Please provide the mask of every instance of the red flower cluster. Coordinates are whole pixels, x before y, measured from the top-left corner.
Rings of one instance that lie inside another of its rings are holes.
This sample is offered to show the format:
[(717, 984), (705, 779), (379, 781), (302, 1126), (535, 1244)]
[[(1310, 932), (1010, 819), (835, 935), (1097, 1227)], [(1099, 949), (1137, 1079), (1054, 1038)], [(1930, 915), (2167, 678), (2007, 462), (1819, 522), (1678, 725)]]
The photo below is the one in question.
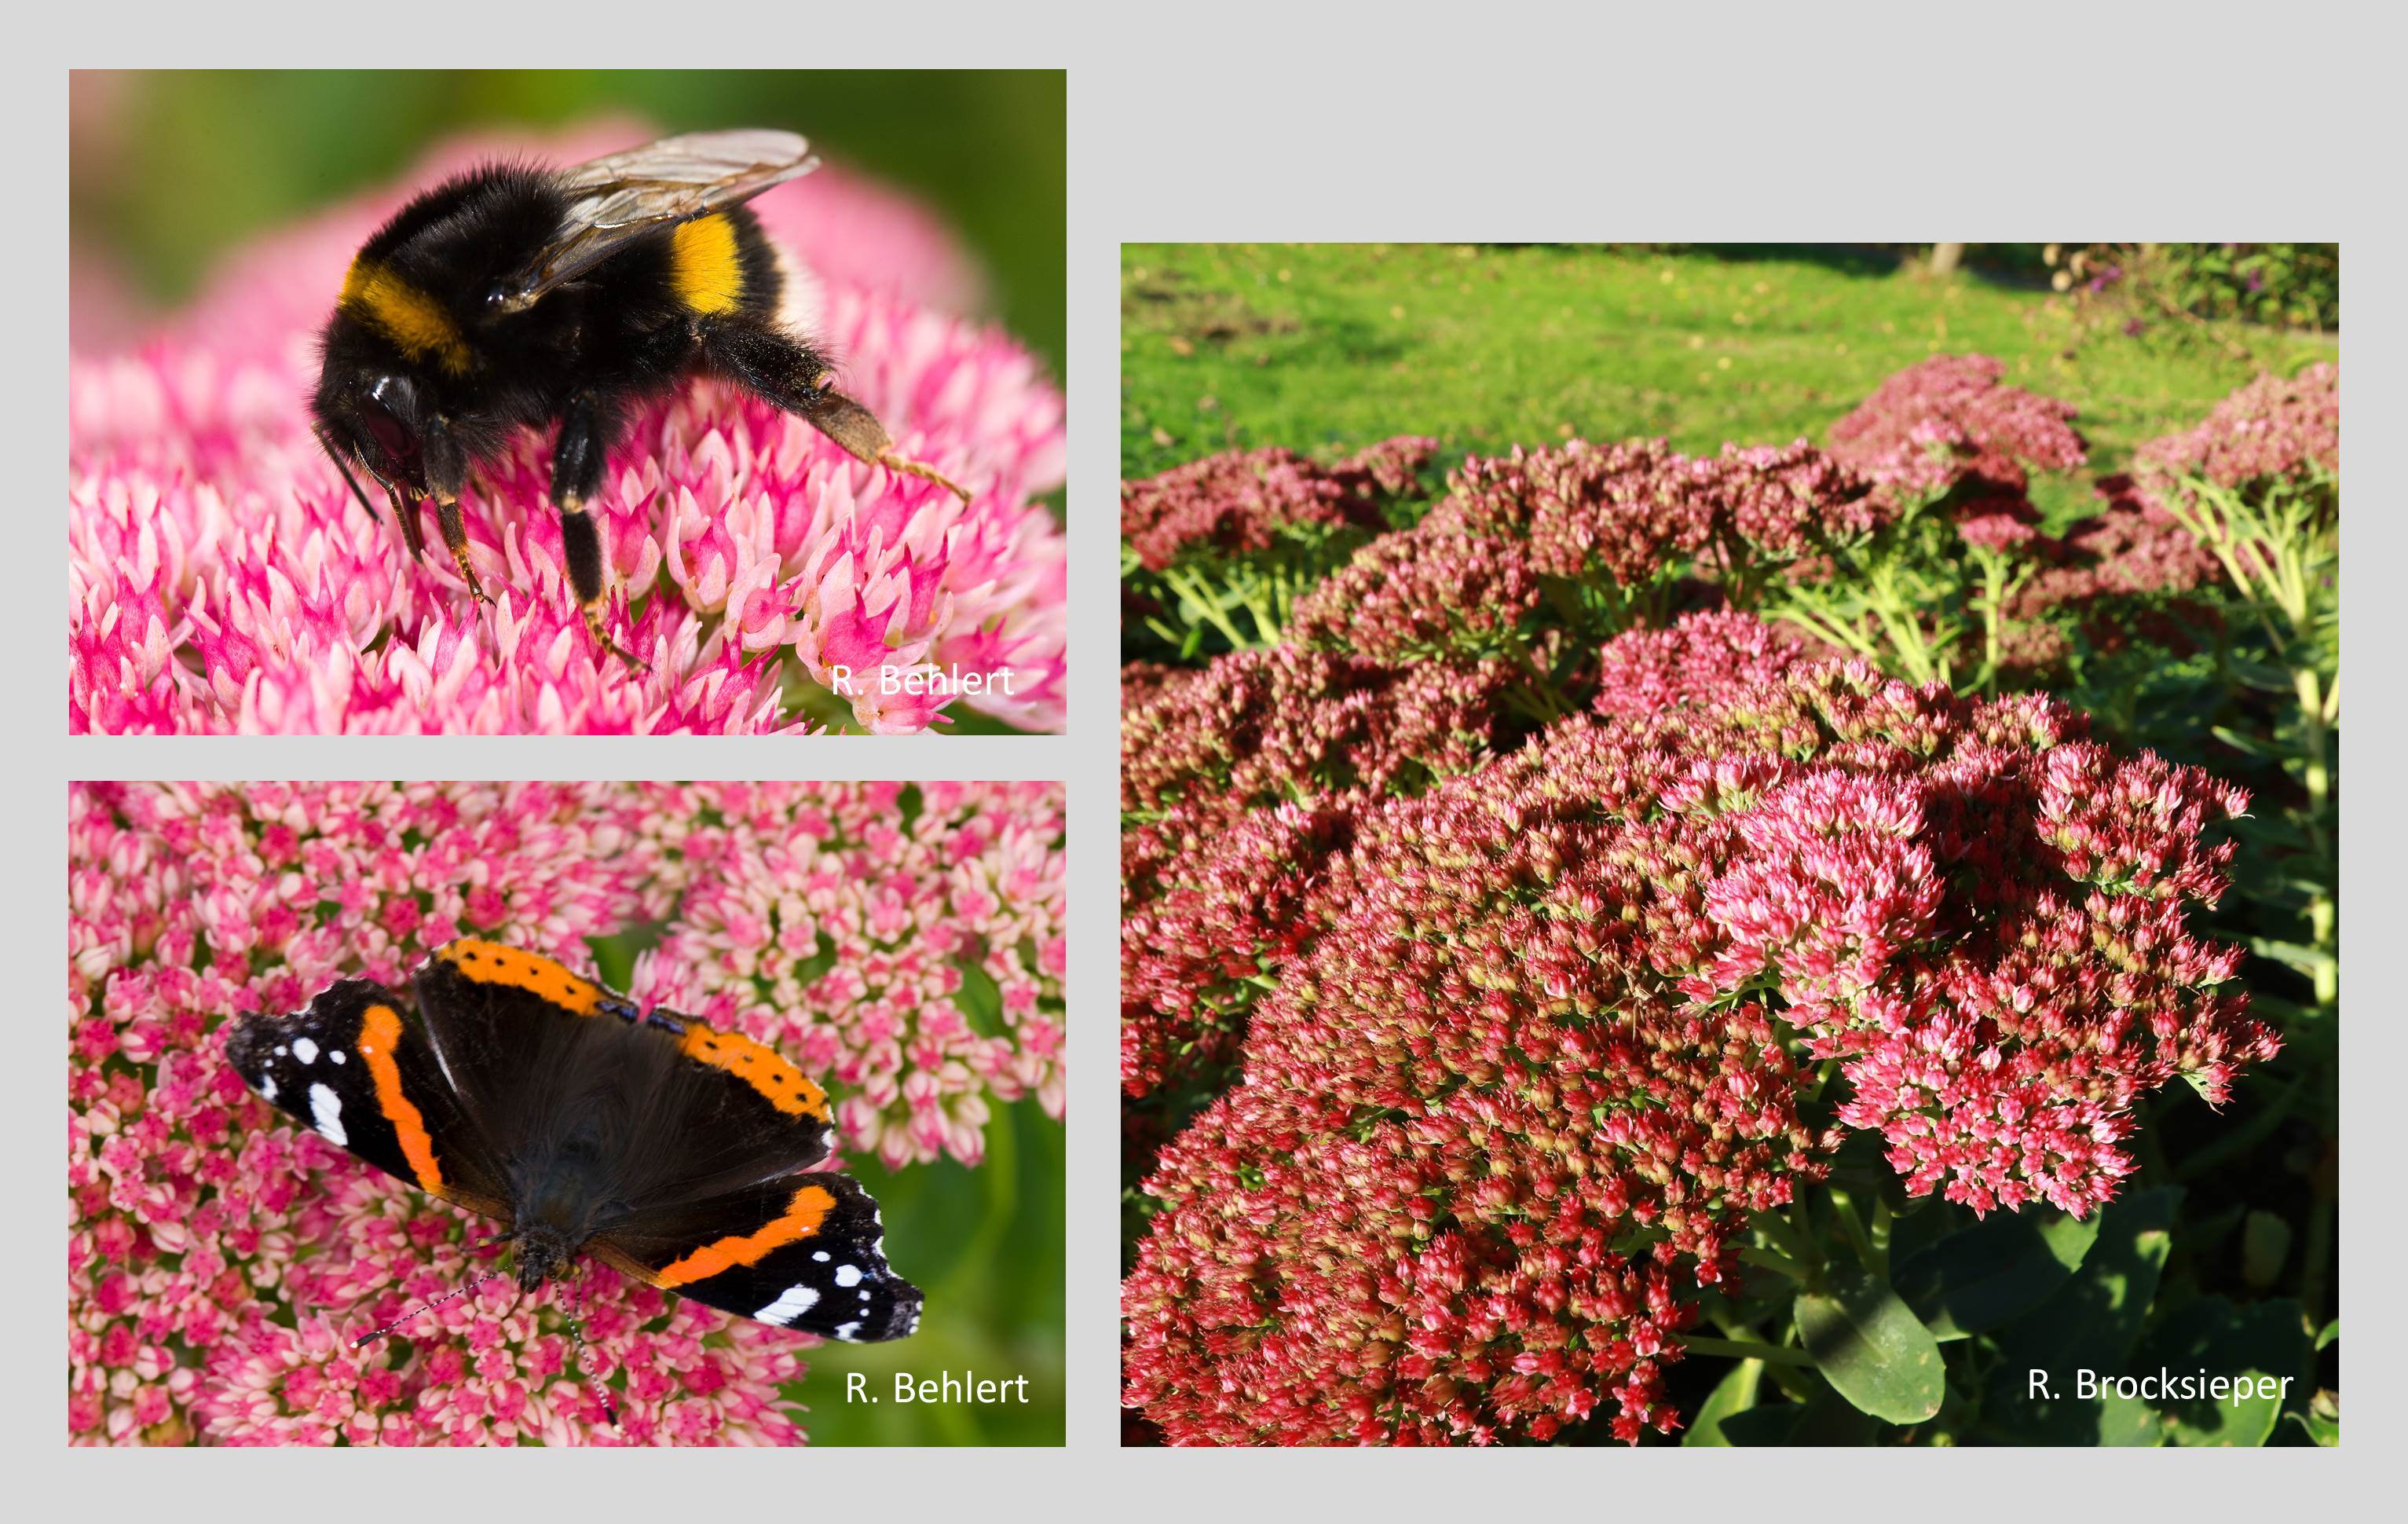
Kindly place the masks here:
[(1468, 460), (1451, 478), (1452, 495), (1431, 512), (1425, 525), (1526, 540), (1538, 570), (1566, 578), (1610, 575), (1625, 586), (1637, 585), (1713, 544), (1738, 542), (1780, 558), (1796, 556), (1820, 537), (1849, 538), (1879, 526), (1887, 510), (1867, 500), (1867, 484), (1836, 460), (1801, 440), (1785, 447), (1726, 447), (1718, 456), (1692, 458), (1676, 453), (1662, 439), (1640, 439), (1604, 447), (1576, 439), (1560, 448)]
[(1783, 626), (1767, 624), (1748, 614), (1726, 611), (1700, 611), (1684, 615), (1670, 627), (1632, 629), (1606, 643), (1600, 654), (1598, 690), (1592, 705), (1598, 713), (1638, 720), (1679, 705), (1715, 701), (1740, 688), (1783, 676), (1825, 648), (1811, 644)]
[(1392, 659), (1454, 654), (1477, 659), (1520, 647), (1530, 638), (1523, 624), (1539, 609), (1542, 594), (1528, 548), (1512, 541), (1449, 532), (1426, 525), (1376, 539), (1295, 604), (1288, 633), (1300, 642)]
[(1398, 667), (1372, 660), (1283, 647), (1220, 656), (1205, 670), (1171, 678), (1123, 716), (1123, 1087), (1143, 1097), (1175, 1074), (1230, 1055), (1257, 986), (1250, 982), (1300, 927), (1315, 865), (1348, 840), (1354, 811), (1386, 795), (1421, 792), (1436, 778), (1469, 770), (1484, 758), (1495, 735), (1494, 703), (1506, 676), (1499, 669), (1426, 664)]
[(1418, 474), (1437, 451), (1436, 439), (1400, 436), (1372, 446), (1334, 466), (1323, 466), (1283, 448), (1217, 453), (1146, 480), (1122, 483), (1122, 535), (1148, 569), (1161, 570), (1192, 548), (1206, 546), (1237, 554), (1269, 550), (1282, 531), (1303, 525), (1383, 527), (1383, 509), (1388, 500), (1418, 495)]
[(2041, 572), (2026, 591), (2026, 611), (2035, 613), (2051, 607), (2153, 593), (2186, 593), (2214, 582), (2223, 574), (2218, 560), (2170, 514), (2140, 492), (2131, 478), (2119, 475), (2100, 480), (2097, 492), (2106, 507), (2069, 527), (2060, 543), (2071, 563)]
[[(1477, 660), (1538, 645), (1532, 616), (1584, 639), (1613, 634), (1632, 623), (1631, 603), (1643, 598), (1656, 609), (1682, 577), (1742, 578), (1750, 566), (1792, 563), (1822, 545), (1856, 539), (1880, 528), (1894, 512), (1854, 471), (1811, 445), (1726, 449), (1711, 458), (1684, 456), (1660, 439), (1605, 445), (1576, 439), (1559, 448), (1468, 459), (1450, 477), (1450, 493), (1415, 527), (1376, 539), (1297, 604), (1292, 633), (1320, 645), (1393, 658), (1440, 654)], [(1547, 579), (1564, 585), (1551, 597)]]
[(2193, 429), (2150, 441), (2135, 453), (2135, 474), (2153, 494), (2169, 491), (2179, 478), (2200, 475), (2220, 485), (2237, 489), (2273, 479), (2298, 479), (2314, 471), (2330, 475), (2339, 469), (2339, 380), (2337, 364), (2319, 363), (2288, 379), (2266, 373), (2219, 402), (2206, 420)]
[[(1679, 1426), (1662, 1386), (1700, 1288), (1729, 1280), (1748, 1218), (1822, 1175), (1842, 1134), (1801, 1118), (1800, 1056), (1840, 1059), (1850, 1093), (1840, 1120), (1881, 1131), (1910, 1186), (1985, 1209), (2047, 1200), (2084, 1213), (2114, 1193), (2133, 1098), (2183, 1073), (2218, 1099), (2237, 1069), (2277, 1045), (2221, 989), (2238, 956), (2191, 934), (2187, 908), (2219, 893), (2228, 848), (2207, 844), (2207, 823), (2244, 802), (2195, 769), (2118, 759), (2084, 739), (2081, 718), (2045, 697), (1971, 702), (1846, 663), (1714, 690), (1669, 679), (1685, 703), (1564, 723), (1537, 742), (1413, 798), (1357, 809), (1345, 845), (1307, 869), (1314, 913), (1271, 917), (1284, 963), (1229, 947), (1247, 967), (1275, 969), (1243, 1042), (1244, 1078), (1167, 1147), (1146, 1189), (1163, 1202), (1125, 1287), (1127, 1401), (1177, 1443), (1472, 1442), (1551, 1435), (1596, 1417), (1622, 1440)], [(1779, 667), (1780, 638), (1693, 620), (1673, 640)], [(1609, 669), (1681, 668), (1650, 645), (1608, 652)]]
[(2064, 472), (2086, 461), (2086, 445), (2071, 424), (2077, 410), (2066, 403), (1999, 382), (2004, 367), (1991, 356), (1969, 354), (1938, 356), (1888, 377), (1869, 399), (1833, 424), (1828, 433), (1830, 453), (1862, 470), (1892, 492), (1910, 497), (1937, 497), (1960, 483), (2018, 495), (2028, 486), (2028, 467)]

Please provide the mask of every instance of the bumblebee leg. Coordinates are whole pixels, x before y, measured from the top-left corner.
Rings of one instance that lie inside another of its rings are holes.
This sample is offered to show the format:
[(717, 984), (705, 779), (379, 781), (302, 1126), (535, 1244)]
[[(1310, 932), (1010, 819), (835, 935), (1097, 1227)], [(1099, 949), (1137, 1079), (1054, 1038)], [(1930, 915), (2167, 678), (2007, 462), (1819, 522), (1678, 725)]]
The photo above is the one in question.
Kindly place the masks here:
[(857, 459), (938, 483), (968, 503), (971, 494), (926, 465), (898, 454), (885, 428), (867, 409), (830, 388), (832, 374), (824, 356), (814, 347), (758, 323), (723, 319), (703, 325), (700, 336), (706, 358), (712, 367), (767, 400), (805, 419)]
[(616, 411), (606, 399), (585, 391), (573, 397), (565, 412), (554, 456), (551, 494), (560, 517), (566, 570), (585, 625), (596, 646), (616, 655), (635, 672), (642, 672), (642, 664), (608, 638), (603, 621), (608, 600), (598, 528), (583, 506), (599, 489), (610, 435), (615, 432)]
[(413, 562), (423, 561), (424, 554), (423, 536), (418, 513), (423, 500), (408, 493), (388, 493), (389, 505), (403, 535), (407, 548)]
[(423, 421), (420, 439), (425, 484), (437, 506), (439, 531), (473, 599), (491, 604), (468, 558), (466, 538), (459, 506), (469, 466), (450, 428), (448, 420), (437, 415)]
[(457, 498), (437, 500), (438, 525), (446, 546), (450, 551), (472, 597), (478, 601), (491, 603), (491, 598), (483, 589), (467, 555), (467, 541)]

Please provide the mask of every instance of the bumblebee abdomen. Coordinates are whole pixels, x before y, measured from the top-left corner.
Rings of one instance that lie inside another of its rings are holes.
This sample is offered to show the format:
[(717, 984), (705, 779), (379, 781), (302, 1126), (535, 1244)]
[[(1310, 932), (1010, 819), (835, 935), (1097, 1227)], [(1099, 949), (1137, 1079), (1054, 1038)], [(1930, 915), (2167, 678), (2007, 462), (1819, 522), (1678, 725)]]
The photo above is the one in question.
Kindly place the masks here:
[(698, 218), (675, 227), (669, 237), (667, 277), (678, 302), (695, 316), (710, 316), (742, 311), (773, 313), (779, 301), (781, 280), (772, 251), (750, 209), (740, 208)]

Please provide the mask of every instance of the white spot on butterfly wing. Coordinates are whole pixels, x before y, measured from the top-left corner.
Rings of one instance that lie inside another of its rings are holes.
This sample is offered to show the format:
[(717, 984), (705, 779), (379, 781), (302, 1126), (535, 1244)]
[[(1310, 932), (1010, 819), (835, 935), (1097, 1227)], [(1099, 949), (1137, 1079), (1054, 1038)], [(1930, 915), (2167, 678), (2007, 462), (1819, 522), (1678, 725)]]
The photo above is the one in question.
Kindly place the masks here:
[(809, 1310), (820, 1300), (820, 1293), (810, 1287), (798, 1284), (787, 1288), (775, 1301), (753, 1315), (756, 1320), (779, 1326), (789, 1326), (794, 1319)]
[(294, 1056), (305, 1066), (313, 1064), (319, 1055), (318, 1046), (310, 1038), (304, 1036), (295, 1039), (292, 1044)]
[(333, 1063), (339, 1065), (343, 1064), (348, 1060), (345, 1053), (341, 1051), (333, 1051), (328, 1056)]
[(326, 1085), (312, 1085), (308, 1092), (312, 1117), (316, 1130), (337, 1145), (347, 1145), (347, 1134), (340, 1119), (341, 1099)]
[(856, 1342), (861, 1324), (859, 1319), (838, 1327), (833, 1330), (833, 1337), (840, 1341), (849, 1342)]
[(258, 1087), (258, 1093), (265, 1099), (272, 1102), (277, 1097), (278, 1087), (272, 1074), (263, 1073)]
[(814, 1252), (812, 1257), (815, 1261), (824, 1263), (828, 1261), (831, 1257), (827, 1251), (823, 1250)]
[(835, 1283), (840, 1287), (850, 1288), (859, 1284), (863, 1278), (863, 1272), (857, 1265), (846, 1264), (838, 1267), (834, 1272)]

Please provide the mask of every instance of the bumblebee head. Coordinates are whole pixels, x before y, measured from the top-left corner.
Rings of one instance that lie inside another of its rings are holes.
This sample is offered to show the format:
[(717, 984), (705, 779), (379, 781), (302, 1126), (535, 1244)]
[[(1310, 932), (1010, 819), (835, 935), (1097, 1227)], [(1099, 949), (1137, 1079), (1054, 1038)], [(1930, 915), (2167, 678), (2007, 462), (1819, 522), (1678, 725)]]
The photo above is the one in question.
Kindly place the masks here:
[(339, 462), (357, 464), (393, 493), (424, 496), (429, 493), (425, 447), (429, 424), (420, 387), (405, 371), (338, 366), (330, 355), (311, 404), (322, 439)]

